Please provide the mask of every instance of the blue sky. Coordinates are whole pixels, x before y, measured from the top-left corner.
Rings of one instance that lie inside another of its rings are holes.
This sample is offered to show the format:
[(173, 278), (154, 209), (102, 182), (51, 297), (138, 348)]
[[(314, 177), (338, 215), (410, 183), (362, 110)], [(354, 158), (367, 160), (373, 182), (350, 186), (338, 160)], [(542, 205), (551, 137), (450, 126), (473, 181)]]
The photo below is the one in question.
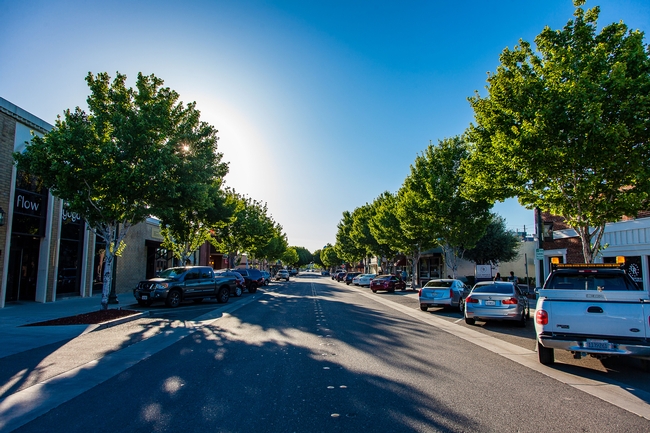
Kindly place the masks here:
[[(0, 96), (50, 123), (67, 108), (84, 107), (88, 91), (84, 78), (88, 72), (126, 73), (132, 85), (138, 72), (158, 75), (187, 102), (195, 101), (203, 119), (219, 129), (219, 146), (230, 166), (226, 184), (257, 200), (266, 201), (273, 218), (283, 226), (291, 245), (303, 246), (312, 251), (335, 241), (336, 226), (343, 212), (371, 202), (383, 191), (397, 192), (417, 154), (433, 141), (463, 133), (473, 118), (467, 99), (475, 90), (484, 91), (486, 73), (496, 69), (500, 52), (522, 39), (532, 42), (546, 25), (559, 30), (572, 16), (574, 9), (570, 0), (434, 1), (164, 1), (0, 0)], [(622, 20), (632, 29), (650, 30), (650, 2), (646, 0), (588, 0), (586, 7), (601, 6), (600, 26)], [(511, 200), (494, 206), (510, 229), (532, 229), (533, 214)]]

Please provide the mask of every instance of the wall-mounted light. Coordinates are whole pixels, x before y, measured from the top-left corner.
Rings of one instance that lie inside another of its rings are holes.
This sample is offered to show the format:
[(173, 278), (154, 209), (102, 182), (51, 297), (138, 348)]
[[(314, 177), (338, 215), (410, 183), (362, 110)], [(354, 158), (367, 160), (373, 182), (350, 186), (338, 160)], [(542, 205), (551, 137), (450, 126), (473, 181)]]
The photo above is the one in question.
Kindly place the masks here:
[(5, 219), (6, 215), (4, 210), (1, 207), (0, 209), (0, 226), (4, 226), (5, 224)]

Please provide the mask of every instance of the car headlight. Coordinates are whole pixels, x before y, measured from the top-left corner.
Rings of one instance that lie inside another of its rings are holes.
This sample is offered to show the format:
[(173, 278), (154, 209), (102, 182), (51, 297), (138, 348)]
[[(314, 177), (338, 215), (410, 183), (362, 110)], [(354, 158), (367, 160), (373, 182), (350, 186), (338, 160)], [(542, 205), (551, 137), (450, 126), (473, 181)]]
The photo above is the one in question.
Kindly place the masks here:
[(168, 283), (157, 283), (155, 287), (155, 289), (160, 289), (160, 290), (168, 288)]

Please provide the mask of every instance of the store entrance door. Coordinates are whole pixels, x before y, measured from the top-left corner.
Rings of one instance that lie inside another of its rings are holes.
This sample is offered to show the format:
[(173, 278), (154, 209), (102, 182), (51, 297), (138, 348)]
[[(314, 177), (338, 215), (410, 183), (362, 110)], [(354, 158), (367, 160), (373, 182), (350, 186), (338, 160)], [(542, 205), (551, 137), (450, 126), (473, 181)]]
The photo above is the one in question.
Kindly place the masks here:
[(7, 289), (5, 300), (7, 302), (23, 300), (34, 301), (36, 293), (36, 282), (37, 278), (40, 240), (22, 236), (14, 236), (12, 239), (12, 246), (9, 254)]

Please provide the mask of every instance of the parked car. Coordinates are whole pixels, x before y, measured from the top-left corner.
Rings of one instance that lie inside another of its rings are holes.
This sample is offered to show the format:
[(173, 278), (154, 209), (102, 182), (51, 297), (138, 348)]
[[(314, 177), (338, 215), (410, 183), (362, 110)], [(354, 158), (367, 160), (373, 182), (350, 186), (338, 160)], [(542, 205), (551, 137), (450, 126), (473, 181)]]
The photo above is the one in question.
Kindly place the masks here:
[(338, 282), (342, 281), (345, 279), (345, 275), (348, 273), (344, 271), (341, 271), (336, 274), (334, 279)]
[(177, 307), (184, 300), (192, 300), (199, 303), (206, 298), (216, 298), (219, 303), (224, 303), (228, 301), (231, 291), (235, 290), (237, 280), (233, 277), (220, 276), (215, 278), (213, 268), (205, 266), (186, 266), (169, 268), (161, 272), (159, 276), (151, 279), (139, 282), (133, 290), (134, 296), (140, 306), (148, 306), (157, 301), (164, 301), (168, 307)]
[(275, 278), (277, 280), (285, 279), (287, 281), (291, 280), (290, 279), (290, 275), (288, 271), (284, 269), (281, 269), (276, 273)]
[(356, 272), (349, 272), (345, 275), (345, 279), (343, 281), (348, 285), (352, 284), (352, 281), (355, 276), (360, 275), (360, 273)]
[(225, 270), (215, 270), (215, 277), (233, 277), (238, 280), (235, 288), (231, 291), (231, 295), (233, 295), (236, 297), (241, 297), (245, 289), (246, 289), (244, 277), (239, 273), (234, 271), (229, 270)]
[(341, 269), (336, 269), (331, 275), (332, 280), (337, 280), (337, 277), (339, 273), (345, 273), (345, 271)]
[(261, 271), (262, 274), (264, 278), (264, 284), (265, 286), (269, 285), (271, 280), (270, 273), (266, 271)]
[(396, 276), (392, 275), (380, 275), (373, 279), (370, 283), (370, 288), (373, 293), (375, 293), (378, 291), (384, 291), (393, 292), (396, 290), (406, 290), (406, 283), (400, 278)]
[(520, 326), (524, 327), (530, 316), (530, 311), (528, 298), (520, 291), (518, 286), (511, 282), (500, 282), (486, 281), (477, 283), (466, 298), (465, 303), (464, 317), (467, 324), (474, 325), (476, 319), (485, 320), (505, 320), (516, 321)]
[(462, 313), (464, 310), (464, 298), (470, 293), (470, 288), (461, 281), (454, 279), (438, 279), (431, 280), (423, 287), (419, 291), (420, 310), (427, 311), (429, 307), (434, 307), (438, 306), (447, 307), (457, 307)]
[(295, 269), (290, 269), (289, 272), (290, 276), (294, 276), (298, 275), (299, 272), (298, 269), (293, 268)]
[(376, 274), (372, 273), (368, 273), (370, 274), (362, 274), (356, 277), (357, 281), (356, 285), (360, 286), (361, 287), (369, 287), (370, 283), (376, 276)]
[(245, 269), (235, 269), (235, 271), (239, 273), (244, 277), (245, 281), (245, 285), (249, 293), (255, 293), (258, 287), (264, 286), (264, 278), (260, 270), (249, 268)]

